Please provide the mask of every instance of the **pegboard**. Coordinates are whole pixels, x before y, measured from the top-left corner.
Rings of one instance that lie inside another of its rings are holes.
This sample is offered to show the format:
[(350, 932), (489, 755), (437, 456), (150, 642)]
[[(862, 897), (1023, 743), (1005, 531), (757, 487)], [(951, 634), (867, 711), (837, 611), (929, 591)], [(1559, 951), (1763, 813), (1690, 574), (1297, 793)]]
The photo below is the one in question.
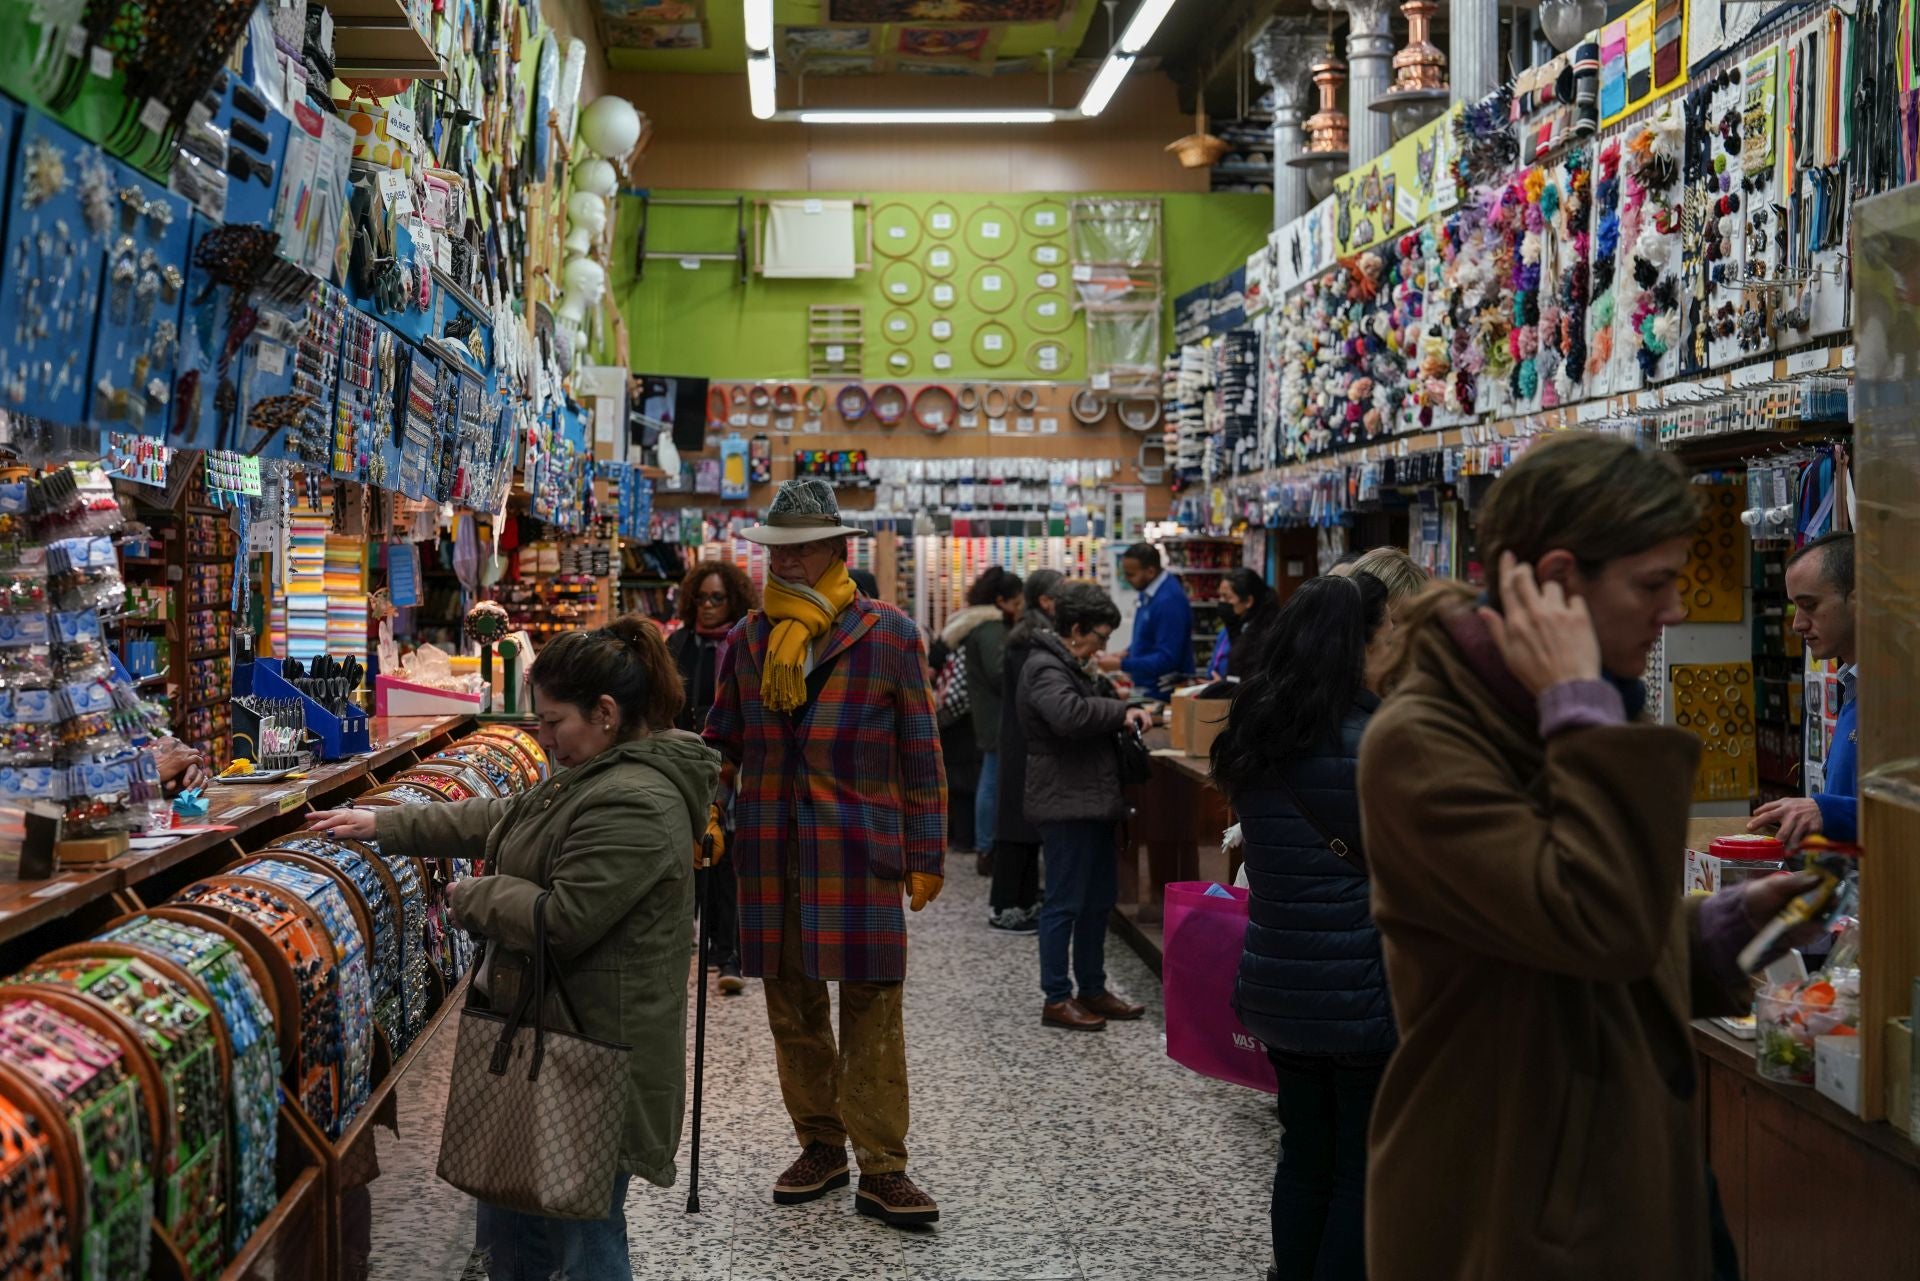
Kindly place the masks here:
[(1692, 796), (1696, 803), (1748, 800), (1756, 795), (1758, 784), (1752, 663), (1676, 664), (1670, 668), (1670, 692), (1675, 724), (1701, 738), (1704, 749)]
[(1742, 564), (1745, 555), (1744, 530), (1739, 518), (1745, 499), (1742, 485), (1707, 485), (1697, 487), (1703, 499), (1703, 513), (1692, 539), (1682, 595), (1688, 612), (1687, 623), (1740, 623), (1745, 616)]

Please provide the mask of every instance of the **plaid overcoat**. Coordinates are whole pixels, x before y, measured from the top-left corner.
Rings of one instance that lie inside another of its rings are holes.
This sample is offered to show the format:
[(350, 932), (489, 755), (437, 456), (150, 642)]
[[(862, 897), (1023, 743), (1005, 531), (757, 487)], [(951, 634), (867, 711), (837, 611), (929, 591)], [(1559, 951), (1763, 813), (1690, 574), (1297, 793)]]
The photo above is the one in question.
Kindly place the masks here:
[(783, 879), (790, 864), (798, 871), (805, 966), (809, 977), (828, 980), (899, 981), (905, 976), (906, 936), (902, 897), (906, 872), (943, 874), (947, 799), (937, 720), (923, 639), (911, 619), (892, 606), (860, 596), (837, 618), (818, 649), (816, 667), (832, 666), (816, 694), (797, 714), (776, 713), (764, 705), (759, 691), (772, 624), (762, 611), (752, 612), (729, 634), (705, 731), (707, 741), (738, 766), (732, 847), (739, 888), (739, 940), (742, 971), (751, 977), (778, 974), (782, 947)]

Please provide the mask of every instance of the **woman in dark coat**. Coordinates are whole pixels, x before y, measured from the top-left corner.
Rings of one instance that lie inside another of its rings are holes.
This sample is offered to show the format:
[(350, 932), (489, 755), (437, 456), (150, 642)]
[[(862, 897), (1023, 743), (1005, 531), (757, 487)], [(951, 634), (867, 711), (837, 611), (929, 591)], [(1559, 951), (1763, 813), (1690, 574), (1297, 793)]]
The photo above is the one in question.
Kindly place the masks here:
[(1040, 832), (1025, 816), (1026, 736), (1016, 709), (1021, 672), (1033, 650), (1035, 632), (1052, 631), (1053, 593), (1064, 578), (1058, 570), (1040, 569), (1027, 576), (1024, 586), (1025, 609), (1007, 636), (1002, 665), (1001, 698), (1005, 713), (999, 717), (998, 757), (1000, 773), (990, 903), (989, 924), (997, 929), (1030, 934), (1038, 929), (1041, 900), (1039, 880)]
[(1151, 720), (1143, 709), (1129, 709), (1088, 667), (1120, 622), (1119, 610), (1105, 591), (1092, 583), (1066, 582), (1055, 592), (1054, 631), (1036, 632), (1032, 652), (1022, 673), (1017, 707), (1027, 738), (1026, 817), (1038, 824), (1046, 850), (1046, 897), (1040, 920), (1039, 941), (1044, 1025), (1082, 1031), (1101, 1031), (1109, 1019), (1138, 1019), (1145, 1008), (1114, 995), (1105, 985), (1104, 950), (1109, 915), (1117, 899), (1117, 827), (1126, 810), (1113, 738), (1125, 726), (1145, 731)]
[(1217, 598), (1223, 614), (1223, 625), (1207, 670), (1209, 678), (1218, 679), (1230, 676), (1244, 680), (1259, 668), (1260, 647), (1278, 609), (1278, 602), (1271, 586), (1254, 570), (1242, 566), (1223, 577)]
[[(726, 636), (737, 621), (758, 606), (758, 598), (747, 575), (732, 562), (709, 560), (696, 564), (683, 581), (676, 595), (676, 610), (682, 626), (667, 638), (667, 647), (679, 670), (686, 695), (676, 727), (700, 733), (714, 700), (718, 668)], [(706, 964), (718, 968), (718, 989), (725, 995), (739, 995), (745, 988), (739, 965), (737, 883), (732, 861), (723, 857), (715, 866), (695, 870), (697, 899), (709, 913)]]
[(1390, 631), (1387, 588), (1371, 575), (1311, 579), (1273, 616), (1258, 668), (1243, 678), (1213, 752), (1213, 777), (1232, 802), (1244, 835), (1250, 893), (1248, 929), (1235, 992), (1235, 1008), (1243, 1025), (1266, 1044), (1278, 1078), (1277, 1103), (1283, 1134), (1271, 1205), (1275, 1277), (1306, 1281), (1360, 1281), (1365, 1275), (1364, 1197), (1368, 1126), (1374, 1094), (1396, 1039), (1378, 932), (1371, 918), (1355, 778), (1362, 734), (1379, 703), (1377, 669), (1384, 665)]

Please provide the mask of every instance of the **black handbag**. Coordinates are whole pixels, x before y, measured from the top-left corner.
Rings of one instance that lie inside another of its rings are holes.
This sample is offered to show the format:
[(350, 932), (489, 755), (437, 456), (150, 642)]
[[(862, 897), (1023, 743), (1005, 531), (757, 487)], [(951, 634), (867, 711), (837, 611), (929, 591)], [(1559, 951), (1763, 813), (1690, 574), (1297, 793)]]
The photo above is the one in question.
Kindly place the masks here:
[(1123, 786), (1146, 784), (1152, 777), (1151, 754), (1139, 732), (1130, 726), (1116, 732), (1113, 739), (1118, 765), (1119, 781)]

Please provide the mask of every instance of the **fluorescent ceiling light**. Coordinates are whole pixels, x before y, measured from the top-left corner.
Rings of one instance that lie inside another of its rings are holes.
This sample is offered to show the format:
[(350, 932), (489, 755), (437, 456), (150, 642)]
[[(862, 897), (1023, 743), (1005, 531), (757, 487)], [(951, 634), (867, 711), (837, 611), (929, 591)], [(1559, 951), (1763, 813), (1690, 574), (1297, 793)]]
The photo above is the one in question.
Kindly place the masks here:
[(1088, 86), (1079, 105), (1079, 111), (1082, 116), (1091, 117), (1099, 115), (1106, 107), (1134, 64), (1134, 57), (1110, 54)]
[(777, 96), (776, 89), (775, 66), (770, 54), (748, 58), (747, 75), (752, 115), (761, 120), (770, 119), (775, 113)]
[(833, 124), (865, 125), (886, 124), (948, 124), (971, 125), (1006, 124), (1042, 124), (1055, 122), (1057, 115), (1053, 110), (1003, 110), (876, 109), (872, 110), (804, 110), (797, 113), (801, 123), (826, 125)]
[(1161, 23), (1174, 4), (1175, 0), (1144, 0), (1140, 8), (1136, 10), (1120, 38), (1117, 48), (1120, 54), (1135, 54), (1141, 51), (1153, 37)]
[(774, 34), (773, 0), (745, 0), (744, 18), (745, 30), (745, 43), (750, 53), (771, 52)]

